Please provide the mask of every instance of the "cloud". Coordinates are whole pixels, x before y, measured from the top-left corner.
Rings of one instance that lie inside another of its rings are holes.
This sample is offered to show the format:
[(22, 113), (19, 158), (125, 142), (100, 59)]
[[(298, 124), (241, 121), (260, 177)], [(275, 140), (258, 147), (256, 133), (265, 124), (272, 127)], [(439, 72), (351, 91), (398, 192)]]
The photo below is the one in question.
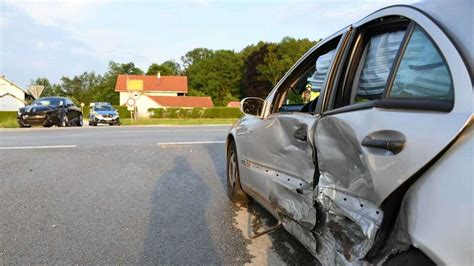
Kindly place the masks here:
[(84, 21), (94, 15), (94, 10), (103, 5), (110, 2), (110, 0), (71, 0), (67, 1), (49, 0), (35, 0), (31, 1), (19, 0), (6, 0), (5, 3), (11, 7), (27, 14), (37, 23), (44, 26), (67, 27)]

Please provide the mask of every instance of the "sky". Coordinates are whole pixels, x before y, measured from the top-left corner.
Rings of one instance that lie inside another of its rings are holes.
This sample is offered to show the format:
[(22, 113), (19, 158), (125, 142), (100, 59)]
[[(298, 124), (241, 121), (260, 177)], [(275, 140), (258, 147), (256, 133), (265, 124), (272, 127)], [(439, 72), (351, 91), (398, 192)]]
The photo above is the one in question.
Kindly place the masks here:
[(415, 2), (410, 0), (391, 0), (301, 1), (289, 0), (259, 1), (235, 0), (231, 1), (191, 0), (184, 1), (106, 0), (64, 0), (60, 1), (44, 0), (0, 0), (0, 73), (24, 88), (38, 77), (45, 77), (54, 82), (58, 82), (62, 76), (72, 76), (91, 71), (102, 73), (106, 72), (109, 60), (121, 63), (133, 62), (145, 72), (150, 64), (171, 60), (180, 61), (181, 56), (194, 48), (227, 49), (239, 51), (248, 45), (263, 41), (278, 42), (285, 36), (315, 40), (326, 37), (378, 9), (393, 4)]

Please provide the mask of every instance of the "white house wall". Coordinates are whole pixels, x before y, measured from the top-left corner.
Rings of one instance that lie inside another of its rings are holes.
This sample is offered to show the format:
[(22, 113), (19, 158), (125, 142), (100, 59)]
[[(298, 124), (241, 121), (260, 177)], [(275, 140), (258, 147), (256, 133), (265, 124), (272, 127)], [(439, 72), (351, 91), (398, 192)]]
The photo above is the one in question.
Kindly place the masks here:
[[(5, 95), (4, 97), (0, 98), (0, 111), (19, 111), (17, 110), (21, 107), (24, 107), (25, 105), (23, 102), (10, 95)], [(1, 93), (0, 96), (5, 94)]]
[[(0, 111), (18, 111), (18, 108), (25, 106), (24, 102), (25, 98), (25, 93), (20, 89), (14, 85), (13, 85), (9, 82), (1, 78), (0, 79), (0, 96), (4, 95), (4, 96), (0, 98)], [(7, 94), (7, 93), (11, 95), (6, 95), (4, 94)]]
[(136, 101), (136, 105), (138, 110), (138, 116), (141, 117), (148, 117), (148, 109), (151, 108), (157, 108), (161, 106), (157, 104), (157, 103), (145, 95), (140, 95)]

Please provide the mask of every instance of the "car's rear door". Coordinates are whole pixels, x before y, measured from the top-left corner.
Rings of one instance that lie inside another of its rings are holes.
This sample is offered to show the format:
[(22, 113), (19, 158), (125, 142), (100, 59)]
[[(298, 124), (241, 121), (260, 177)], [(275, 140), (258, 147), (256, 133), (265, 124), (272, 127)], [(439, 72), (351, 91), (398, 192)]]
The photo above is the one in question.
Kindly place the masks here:
[(387, 17), (383, 19), (375, 19), (358, 26), (345, 73), (333, 90), (333, 103), (326, 99), (326, 110), (317, 124), (314, 136), (321, 176), (315, 193), (318, 206), (326, 214), (320, 222), (326, 226), (316, 233), (325, 251), (337, 250), (348, 260), (364, 257), (371, 247), (384, 215), (381, 205), (384, 200), (401, 185), (411, 178), (441, 152), (464, 127), (472, 115), (472, 85), (467, 68), (455, 47), (439, 28), (420, 13), (411, 19)]

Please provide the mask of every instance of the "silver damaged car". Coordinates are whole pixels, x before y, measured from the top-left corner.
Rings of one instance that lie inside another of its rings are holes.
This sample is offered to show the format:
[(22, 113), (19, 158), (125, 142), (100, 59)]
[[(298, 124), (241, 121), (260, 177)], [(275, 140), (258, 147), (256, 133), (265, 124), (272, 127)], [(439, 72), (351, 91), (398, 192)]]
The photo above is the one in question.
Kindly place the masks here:
[(311, 49), (285, 74), (266, 99), (246, 98), (240, 104), (245, 116), (234, 124), (227, 137), (227, 176), (229, 197), (236, 202), (244, 202), (251, 198), (263, 206), (324, 265), (355, 264), (421, 265), (428, 264), (473, 265), (473, 142), (473, 6), (471, 1), (441, 1), (410, 6), (400, 5), (384, 8), (326, 38)]

